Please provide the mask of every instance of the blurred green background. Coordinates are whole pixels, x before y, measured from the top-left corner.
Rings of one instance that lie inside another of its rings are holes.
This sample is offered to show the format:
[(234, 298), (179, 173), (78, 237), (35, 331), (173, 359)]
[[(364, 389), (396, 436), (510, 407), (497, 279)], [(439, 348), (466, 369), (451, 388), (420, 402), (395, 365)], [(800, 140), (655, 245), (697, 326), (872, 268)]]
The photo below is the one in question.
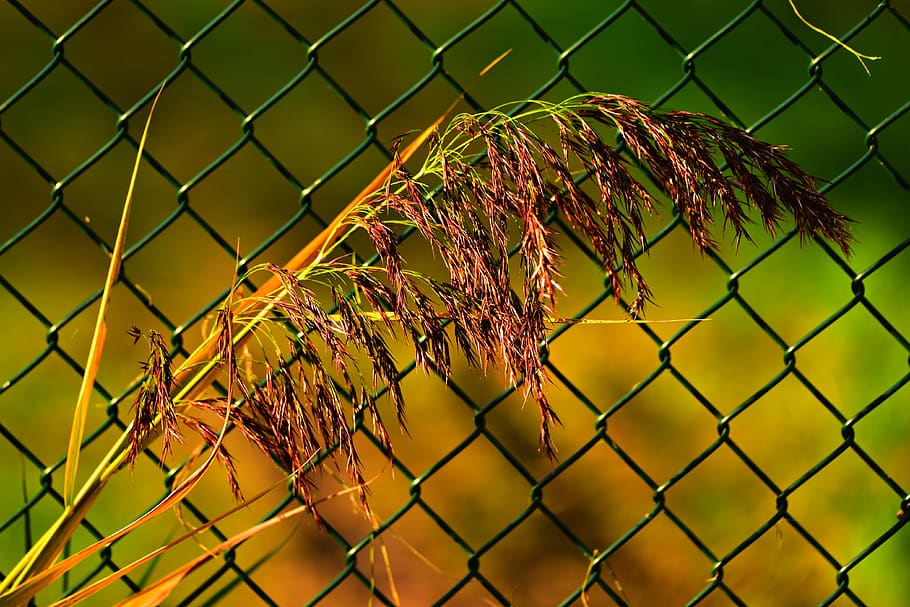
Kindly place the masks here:
[[(710, 318), (701, 324), (579, 325), (557, 329), (548, 360), (553, 372), (552, 400), (565, 425), (556, 435), (561, 461), (554, 466), (536, 451), (537, 414), (494, 373), (484, 379), (460, 365), (450, 383), (411, 372), (405, 380), (410, 435), (396, 436), (397, 469), (376, 449), (366, 459), (377, 516), (392, 523), (370, 544), (370, 525), (345, 496), (324, 507), (329, 533), (306, 521), (257, 538), (188, 581), (166, 605), (381, 604), (514, 605), (717, 605), (906, 605), (910, 543), (897, 515), (910, 478), (908, 366), (910, 243), (910, 2), (796, 2), (806, 19), (880, 60), (861, 63), (798, 20), (787, 1), (462, 0), (458, 2), (115, 1), (10, 1), (0, 4), (0, 210), (0, 327), (8, 347), (0, 350), (0, 572), (8, 572), (29, 541), (58, 513), (66, 440), (104, 276), (136, 148), (151, 97), (163, 79), (170, 79), (156, 112), (131, 218), (124, 278), (114, 295), (109, 338), (88, 423), (99, 431), (85, 457), (102, 454), (118, 435), (144, 353), (130, 344), (129, 326), (160, 330), (183, 354), (197, 343), (231, 279), (238, 247), (243, 266), (288, 260), (385, 165), (394, 137), (426, 127), (464, 91), (459, 112), (534, 97), (557, 100), (583, 90), (624, 94), (668, 108), (710, 113), (751, 129), (764, 140), (792, 147), (791, 157), (819, 178), (832, 204), (856, 220), (856, 249), (851, 259), (785, 234), (702, 258), (678, 224), (645, 255), (641, 266), (655, 293), (649, 319)], [(95, 508), (80, 541), (116, 530), (165, 492), (164, 477), (150, 460), (115, 481)], [(621, 320), (595, 261), (566, 237), (563, 315)], [(97, 568), (117, 568), (180, 528), (176, 516), (114, 546)], [(249, 493), (281, 476), (239, 438), (232, 443)], [(215, 474), (183, 514), (192, 523), (232, 503)], [(219, 527), (224, 533), (241, 529), (281, 502), (279, 497)], [(108, 605), (129, 594), (129, 584), (118, 584), (90, 604)], [(200, 550), (193, 544), (158, 565), (157, 572)], [(651, 225), (653, 235), (675, 220), (666, 206)], [(511, 53), (482, 79), (477, 72), (508, 49)], [(406, 242), (403, 251), (419, 260), (421, 247)], [(389, 554), (391, 582), (379, 547)], [(338, 489), (328, 476), (323, 491)]]

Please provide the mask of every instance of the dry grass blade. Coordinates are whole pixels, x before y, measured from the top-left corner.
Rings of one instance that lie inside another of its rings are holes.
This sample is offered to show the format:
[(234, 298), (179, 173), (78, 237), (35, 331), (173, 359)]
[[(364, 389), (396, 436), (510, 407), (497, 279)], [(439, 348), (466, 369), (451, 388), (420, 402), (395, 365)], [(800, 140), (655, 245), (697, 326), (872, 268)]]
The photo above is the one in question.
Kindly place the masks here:
[(874, 61), (881, 59), (881, 57), (868, 55), (859, 52), (854, 49), (836, 37), (811, 23), (800, 13), (795, 4), (794, 0), (789, 0), (790, 5), (794, 13), (802, 23), (817, 33), (827, 38), (853, 55), (861, 64), (867, 74), (871, 76), (871, 72), (863, 59)]
[(0, 594), (22, 582), (32, 571), (41, 569), (53, 561), (71, 536), (95, 499), (96, 495), (85, 495), (80, 503), (76, 503), (75, 486), (90, 397), (99, 366), (106, 336), (106, 324), (105, 319), (111, 291), (118, 278), (134, 189), (142, 154), (149, 130), (154, 109), (165, 85), (163, 83), (154, 99), (141, 137), (116, 239), (99, 307), (98, 316), (74, 413), (65, 466), (64, 497), (65, 509), (62, 515), (32, 547), (0, 583)]
[[(209, 561), (226, 551), (235, 547), (262, 532), (310, 510), (310, 506), (305, 504), (276, 515), (231, 537), (187, 563), (168, 573), (129, 598), (117, 603), (116, 607), (154, 607), (158, 605), (171, 594), (185, 577)], [(226, 516), (232, 514), (251, 502), (247, 501), (174, 541), (172, 545), (186, 540), (206, 530)], [(322, 499), (329, 500), (357, 489), (350, 488), (335, 493)], [(66, 601), (55, 602), (51, 607), (68, 607), (78, 601)], [(136, 566), (144, 564), (148, 559), (144, 558), (141, 563), (137, 561)], [(122, 569), (113, 575), (120, 577)], [(253, 498), (258, 500), (265, 493)], [(128, 567), (133, 568), (132, 564)]]
[(75, 494), (76, 478), (90, 397), (93, 390), (105, 342), (107, 329), (105, 320), (111, 292), (118, 279), (122, 260), (134, 189), (149, 129), (157, 102), (164, 89), (163, 82), (153, 101), (141, 136), (116, 238), (106, 279), (100, 301), (98, 314), (87, 361), (74, 413), (65, 466), (64, 495), (65, 506), (71, 504)]
[[(216, 444), (205, 461), (182, 482), (163, 500), (137, 519), (112, 534), (32, 576), (12, 590), (0, 595), (0, 604), (4, 607), (25, 607), (33, 598), (39, 592), (81, 563), (139, 527), (169, 511), (189, 495), (196, 487), (207, 470), (218, 456), (218, 449), (229, 426), (229, 417), (226, 415)], [(204, 526), (150, 553), (129, 567), (121, 569), (110, 577), (95, 584), (64, 600), (68, 604), (73, 604), (75, 596), (81, 600), (103, 588), (113, 581), (154, 558), (174, 545), (208, 528)], [(210, 522), (210, 526), (225, 516), (250, 503), (243, 502), (221, 517)], [(88, 588), (92, 589), (91, 593), (85, 594)]]
[[(170, 549), (209, 530), (215, 525), (259, 500), (283, 485), (282, 481), (254, 496), (238, 503), (233, 507), (131, 563), (121, 566), (114, 572), (51, 605), (51, 607), (67, 607), (78, 603), (102, 590), (113, 583), (157, 558)], [(232, 537), (188, 563), (178, 568), (124, 601), (119, 605), (157, 605), (171, 593), (181, 579), (212, 558), (258, 533), (290, 517), (305, 512), (306, 505), (274, 517), (280, 520), (270, 519)], [(146, 515), (123, 529), (61, 562), (58, 567), (66, 566), (68, 570), (150, 519)], [(169, 496), (160, 510), (156, 507), (155, 517), (173, 508), (188, 493), (181, 491), (181, 495), (173, 499)], [(191, 492), (198, 479), (186, 488)], [(199, 468), (195, 473), (204, 472), (204, 468)]]

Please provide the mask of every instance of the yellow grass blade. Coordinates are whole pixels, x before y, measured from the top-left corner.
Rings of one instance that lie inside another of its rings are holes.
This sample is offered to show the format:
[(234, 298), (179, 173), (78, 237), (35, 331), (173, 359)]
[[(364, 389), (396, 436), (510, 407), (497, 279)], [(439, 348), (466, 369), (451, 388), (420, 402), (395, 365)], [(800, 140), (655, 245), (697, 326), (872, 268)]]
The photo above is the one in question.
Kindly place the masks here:
[[(124, 576), (154, 560), (171, 548), (206, 531), (219, 522), (254, 503), (285, 482), (281, 482), (259, 494), (239, 503), (203, 524), (191, 530), (129, 564), (121, 567), (116, 571), (53, 604), (52, 607), (64, 607), (75, 604), (98, 592)], [(80, 561), (91, 556), (123, 535), (150, 520), (145, 516), (123, 529), (61, 562), (57, 567), (61, 566), (78, 557)], [(152, 596), (159, 597), (155, 590), (159, 588), (161, 580), (145, 588), (140, 594), (150, 592)], [(167, 499), (168, 505), (154, 515), (159, 515), (178, 503), (179, 499), (172, 500), (170, 495)], [(147, 604), (157, 605), (173, 590), (173, 586), (155, 602)], [(195, 560), (177, 569), (182, 570)], [(79, 563), (74, 561), (69, 568)], [(176, 582), (172, 585), (176, 588)]]
[(798, 10), (793, 0), (788, 0), (793, 11), (800, 21), (812, 30), (819, 34), (824, 36), (849, 52), (854, 55), (863, 67), (867, 74), (871, 76), (871, 72), (863, 59), (872, 61), (882, 59), (878, 56), (872, 56), (861, 53), (857, 51), (839, 39), (809, 22)]
[(98, 314), (86, 365), (74, 413), (66, 460), (63, 497), (65, 505), (72, 504), (75, 493), (76, 477), (90, 398), (99, 366), (107, 332), (105, 318), (112, 290), (119, 276), (131, 206), (133, 193), (145, 143), (156, 104), (164, 88), (163, 83), (153, 101), (140, 141), (129, 185), (105, 283), (100, 302)]
[[(309, 506), (303, 505), (277, 515), (242, 532), (235, 535), (184, 565), (174, 570), (129, 598), (117, 603), (116, 607), (157, 607), (163, 600), (167, 598), (185, 577), (212, 559), (224, 552), (242, 543), (259, 533), (295, 516), (302, 514), (309, 510)], [(73, 603), (55, 603), (50, 607), (68, 607)]]
[[(116, 607), (155, 607), (168, 597), (185, 577), (218, 555), (244, 542), (259, 533), (291, 518), (307, 512), (310, 506), (302, 505), (291, 510), (278, 514), (235, 535), (167, 574), (130, 597), (118, 603)], [(49, 607), (69, 607), (78, 603), (159, 556), (171, 548), (206, 531), (216, 524), (240, 510), (244, 509), (285, 483), (285, 479), (255, 496), (238, 504), (214, 518), (182, 535), (163, 546), (71, 595), (54, 603)], [(320, 500), (325, 501), (357, 489), (357, 487), (345, 489)], [(112, 540), (113, 536), (102, 541), (107, 546)]]
[[(123, 447), (124, 435), (115, 447), (114, 454), (104, 460), (108, 464), (96, 470), (89, 482), (77, 498), (75, 506), (68, 506), (68, 511), (42, 538), (43, 545), (35, 558), (28, 561), (22, 569), (17, 569), (17, 578), (12, 590), (0, 594), (0, 607), (24, 607), (39, 592), (78, 564), (155, 517), (159, 516), (180, 503), (198, 484), (204, 474), (214, 461), (229, 426), (230, 412), (229, 407), (226, 411), (222, 427), (207, 459), (182, 482), (178, 484), (168, 496), (152, 509), (118, 531), (76, 553), (53, 566), (48, 567), (84, 516), (86, 511), (97, 496), (106, 479), (124, 463), (126, 451)], [(230, 307), (237, 287), (237, 276), (235, 272), (231, 287), (225, 306)], [(142, 559), (140, 564), (147, 562), (170, 547), (173, 543), (154, 551)], [(228, 384), (227, 403), (233, 402), (233, 381)], [(116, 579), (133, 569), (125, 569), (108, 577)], [(37, 574), (22, 580), (34, 569), (38, 570)], [(108, 583), (99, 586), (91, 585), (98, 591)], [(34, 559), (44, 559), (39, 562)]]
[(482, 77), (512, 52), (513, 49), (510, 48), (504, 52), (496, 58), (480, 71), (478, 74), (479, 77)]
[[(0, 604), (4, 607), (24, 607), (36, 594), (85, 560), (142, 525), (166, 512), (176, 505), (195, 489), (204, 474), (214, 461), (229, 426), (230, 411), (226, 415), (219, 435), (206, 460), (181, 483), (175, 487), (169, 495), (152, 509), (114, 533), (66, 558), (55, 565), (39, 572), (11, 590), (0, 595)], [(174, 542), (156, 550), (139, 560), (145, 563), (173, 545)], [(234, 512), (239, 508), (249, 505), (250, 501), (246, 501), (219, 517), (211, 521), (211, 525)], [(123, 569), (111, 575), (121, 577), (136, 567)], [(98, 586), (95, 591), (102, 589)], [(253, 499), (258, 499), (262, 494)]]

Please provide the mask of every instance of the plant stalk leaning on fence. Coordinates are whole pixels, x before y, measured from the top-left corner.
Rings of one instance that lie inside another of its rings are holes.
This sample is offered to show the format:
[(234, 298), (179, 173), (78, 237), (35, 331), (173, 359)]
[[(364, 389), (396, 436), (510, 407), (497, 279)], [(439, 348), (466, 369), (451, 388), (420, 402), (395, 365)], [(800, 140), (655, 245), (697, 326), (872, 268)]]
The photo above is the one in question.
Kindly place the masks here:
[[(343, 399), (351, 400), (356, 422), (368, 413), (380, 442), (391, 453), (391, 441), (377, 404), (378, 394), (387, 393), (402, 428), (405, 423), (399, 375), (385, 338), (409, 340), (419, 365), (447, 376), (450, 368), (450, 334), (468, 362), (479, 368), (499, 367), (539, 406), (541, 450), (551, 457), (556, 450), (549, 430), (559, 420), (546, 398), (547, 376), (539, 353), (546, 348), (547, 324), (560, 321), (556, 308), (560, 257), (550, 217), (558, 212), (602, 261), (617, 302), (630, 286), (635, 295), (627, 311), (635, 318), (651, 294), (635, 262), (646, 243), (644, 217), (654, 211), (655, 199), (628, 169), (626, 158), (603, 138), (605, 128), (620, 135), (633, 161), (652, 175), (686, 222), (698, 250), (714, 249), (713, 214), (720, 214), (736, 242), (748, 238), (749, 206), (772, 234), (789, 214), (801, 238), (822, 237), (849, 253), (849, 219), (833, 210), (816, 190), (814, 181), (776, 147), (758, 140), (742, 130), (703, 114), (659, 111), (619, 95), (583, 94), (560, 103), (530, 102), (474, 115), (458, 115), (440, 132), (445, 114), (416, 137), (322, 232), (283, 267), (268, 264), (251, 270), (269, 275), (253, 295), (238, 299), (233, 289), (205, 342), (173, 372), (162, 337), (151, 330), (147, 336), (151, 349), (146, 376), (137, 394), (134, 421), (72, 500), (68, 473), (66, 508), (58, 521), (0, 585), (0, 605), (22, 605), (60, 574), (52, 565), (111, 475), (132, 461), (157, 436), (163, 437), (162, 457), (180, 437), (179, 423), (199, 434), (212, 450), (200, 472), (217, 457), (226, 467), (233, 492), (240, 496), (231, 461), (217, 433), (193, 413), (217, 413), (292, 474), (294, 488), (312, 511), (312, 478), (304, 469), (320, 452), (344, 463), (351, 480), (365, 501), (365, 484)], [(402, 230), (418, 231), (445, 267), (447, 277), (439, 280), (407, 268), (397, 246)], [(358, 230), (367, 233), (381, 260), (376, 267), (347, 263), (337, 247)], [(274, 351), (242, 369), (234, 353), (253, 336)], [(225, 372), (229, 397), (205, 397), (204, 392)], [(326, 312), (309, 286), (328, 287), (334, 312)], [(403, 166), (425, 147), (427, 160), (413, 173)], [(175, 503), (193, 488), (185, 483), (166, 502)], [(358, 366), (354, 352), (364, 354), (369, 374)], [(509, 264), (512, 252), (520, 259), (518, 273)]]

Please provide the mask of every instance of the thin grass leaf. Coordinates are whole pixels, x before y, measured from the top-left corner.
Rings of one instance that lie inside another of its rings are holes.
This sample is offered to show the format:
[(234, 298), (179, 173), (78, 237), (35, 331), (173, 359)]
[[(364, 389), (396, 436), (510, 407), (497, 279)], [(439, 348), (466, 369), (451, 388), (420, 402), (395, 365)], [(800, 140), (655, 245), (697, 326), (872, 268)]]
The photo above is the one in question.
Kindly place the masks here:
[[(121, 538), (150, 521), (164, 514), (181, 502), (194, 490), (207, 470), (216, 459), (218, 449), (229, 427), (230, 417), (226, 415), (221, 429), (216, 447), (211, 450), (206, 460), (182, 482), (174, 488), (168, 496), (144, 514), (119, 530), (66, 558), (55, 565), (43, 569), (11, 590), (0, 595), (0, 604), (4, 607), (24, 607), (33, 599), (35, 595), (78, 565)], [(104, 583), (98, 582), (79, 592), (79, 601), (133, 570), (149, 562), (176, 543), (201, 531), (194, 531), (147, 555), (130, 565), (109, 576), (114, 578)], [(90, 594), (81, 594), (89, 588), (95, 588)], [(246, 501), (236, 507), (243, 507), (252, 502)], [(72, 595), (63, 601), (69, 601), (76, 595)], [(222, 518), (213, 519), (211, 525)], [(231, 513), (237, 510), (232, 508)]]
[[(114, 248), (112, 253), (89, 353), (74, 413), (65, 467), (64, 498), (65, 508), (63, 513), (7, 575), (0, 583), (0, 594), (17, 585), (34, 570), (41, 569), (54, 561), (84, 517), (96, 496), (80, 493), (84, 496), (80, 504), (78, 496), (74, 498), (75, 484), (90, 397), (99, 366), (106, 335), (105, 318), (111, 291), (118, 278), (133, 193), (139, 166), (155, 106), (164, 88), (163, 82), (153, 101), (140, 141)], [(93, 474), (92, 479), (96, 478), (98, 474)]]
[(163, 82), (153, 101), (140, 140), (135, 161), (122, 211), (122, 215), (113, 249), (111, 253), (111, 259), (100, 301), (97, 319), (74, 413), (65, 466), (64, 489), (63, 493), (65, 506), (72, 504), (75, 493), (76, 479), (90, 398), (92, 393), (106, 339), (107, 329), (105, 320), (112, 290), (119, 277), (135, 185), (148, 133), (157, 102), (165, 87)]
[(32, 548), (33, 544), (32, 530), (31, 509), (29, 506), (29, 500), (26, 470), (26, 464), (24, 455), (20, 452), (20, 486), (22, 494), (24, 511), (23, 516), (25, 548), (26, 553)]
[(370, 601), (372, 602), (374, 594), (372, 591), (376, 584), (375, 573), (375, 555), (374, 545), (378, 543), (383, 566), (389, 586), (392, 601), (394, 605), (400, 605), (402, 604), (395, 580), (390, 555), (383, 538), (379, 533), (380, 529), (379, 521), (371, 511), (369, 515), (372, 525), (374, 537), (372, 541), (370, 552), (370, 565), (371, 577), (370, 582), (371, 586)]
[(861, 64), (868, 76), (871, 76), (871, 72), (863, 59), (873, 61), (881, 59), (881, 57), (868, 55), (861, 53), (851, 47), (836, 37), (811, 23), (800, 13), (795, 4), (794, 0), (789, 0), (790, 5), (794, 13), (802, 23), (817, 33), (827, 38), (853, 55)]
[[(226, 551), (239, 545), (258, 534), (290, 519), (310, 511), (311, 507), (307, 503), (278, 514), (231, 537), (199, 556), (167, 574), (129, 598), (117, 603), (115, 607), (156, 607), (173, 592), (184, 578), (214, 558)], [(179, 542), (194, 536), (210, 527), (225, 515), (221, 515), (214, 520), (210, 521), (177, 540)], [(339, 491), (320, 500), (325, 501), (357, 490), (356, 486)], [(65, 600), (55, 603), (50, 607), (69, 607), (77, 602)], [(248, 504), (234, 506), (228, 513), (232, 514)], [(122, 577), (119, 570), (111, 576)], [(259, 499), (262, 494), (254, 498)]]
[[(251, 498), (242, 501), (218, 515), (129, 564), (119, 567), (118, 570), (68, 596), (54, 603), (50, 607), (63, 607), (76, 604), (95, 594), (130, 573), (161, 557), (168, 550), (209, 530), (215, 525), (241, 510), (247, 508), (273, 491), (283, 485), (286, 481), (282, 481), (274, 484)], [(55, 569), (66, 564), (67, 568), (71, 568), (135, 529), (150, 520), (147, 514), (123, 529), (100, 541), (61, 562)], [(166, 500), (167, 505), (160, 508), (156, 507), (154, 517), (161, 515), (175, 506), (191, 492), (200, 477), (197, 473), (206, 471), (202, 468), (194, 472), (192, 486), (186, 486), (187, 491), (181, 491), (180, 496), (173, 499), (169, 496)], [(153, 589), (163, 580), (171, 578), (175, 572), (185, 568), (181, 567), (147, 586), (140, 594)], [(218, 551), (217, 547), (206, 553), (203, 557), (214, 556), (213, 551)], [(79, 556), (78, 562), (69, 563), (70, 559), (74, 559)], [(195, 564), (184, 575), (199, 566)], [(205, 466), (211, 465), (210, 457)], [(160, 603), (147, 603), (154, 606)]]

